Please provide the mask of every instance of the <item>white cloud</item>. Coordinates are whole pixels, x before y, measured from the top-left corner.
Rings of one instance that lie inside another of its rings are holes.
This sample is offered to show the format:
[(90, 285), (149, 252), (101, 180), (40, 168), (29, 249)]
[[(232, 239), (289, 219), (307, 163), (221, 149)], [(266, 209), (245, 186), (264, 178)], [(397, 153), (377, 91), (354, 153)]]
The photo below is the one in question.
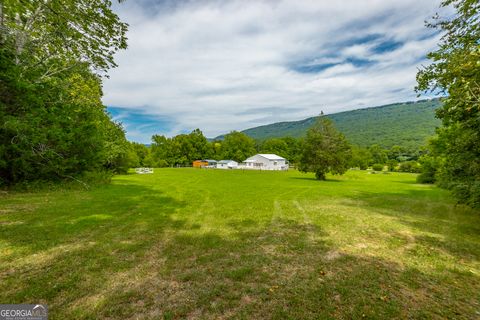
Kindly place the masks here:
[[(437, 40), (432, 31), (425, 28), (424, 21), (438, 11), (439, 1), (402, 0), (282, 1), (238, 1), (189, 1), (173, 4), (172, 2), (151, 4), (147, 1), (128, 1), (115, 8), (120, 16), (130, 24), (129, 49), (117, 55), (118, 68), (111, 71), (104, 87), (106, 105), (128, 108), (174, 120), (176, 124), (168, 129), (158, 128), (159, 132), (171, 135), (198, 127), (211, 137), (226, 132), (279, 121), (300, 119), (317, 114), (322, 110), (327, 113), (414, 99), (416, 95), (413, 90), (417, 68), (424, 60), (425, 54), (435, 48)], [(376, 51), (375, 47), (389, 42), (401, 44), (386, 51)], [(306, 71), (301, 68), (323, 66), (324, 69)], [(136, 129), (135, 139), (142, 135)]]

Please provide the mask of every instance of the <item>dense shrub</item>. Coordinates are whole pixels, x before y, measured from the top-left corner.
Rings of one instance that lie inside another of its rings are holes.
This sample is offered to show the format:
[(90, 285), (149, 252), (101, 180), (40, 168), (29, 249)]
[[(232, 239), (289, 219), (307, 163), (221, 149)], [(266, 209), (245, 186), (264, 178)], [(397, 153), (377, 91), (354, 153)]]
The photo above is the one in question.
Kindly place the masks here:
[(160, 160), (156, 163), (155, 167), (160, 167), (160, 168), (164, 167), (168, 167), (169, 165), (170, 164), (166, 161), (162, 159)]
[(452, 192), (459, 202), (475, 208), (480, 208), (480, 181), (464, 181), (461, 183), (457, 183), (451, 188)]
[(439, 165), (439, 160), (433, 157), (429, 156), (425, 155), (427, 156), (422, 156), (419, 160), (419, 161), (421, 165), (421, 174), (417, 176), (417, 181), (418, 183), (422, 183), (431, 184), (436, 182), (436, 175)]
[(430, 172), (423, 172), (419, 174), (416, 179), (417, 183), (427, 184), (431, 184), (435, 183), (435, 175)]
[(420, 165), (415, 161), (408, 161), (400, 163), (399, 167), (399, 171), (402, 172), (419, 173), (421, 169)]
[(383, 171), (384, 167), (384, 165), (382, 164), (373, 164), (372, 167), (373, 170), (376, 171)]
[(398, 165), (398, 161), (392, 159), (387, 161), (388, 170), (391, 171), (395, 171)]
[(366, 170), (368, 168), (369, 164), (372, 160), (372, 155), (368, 149), (359, 147), (357, 146), (352, 146), (352, 153), (351, 162), (350, 166), (353, 168), (358, 168), (362, 170)]

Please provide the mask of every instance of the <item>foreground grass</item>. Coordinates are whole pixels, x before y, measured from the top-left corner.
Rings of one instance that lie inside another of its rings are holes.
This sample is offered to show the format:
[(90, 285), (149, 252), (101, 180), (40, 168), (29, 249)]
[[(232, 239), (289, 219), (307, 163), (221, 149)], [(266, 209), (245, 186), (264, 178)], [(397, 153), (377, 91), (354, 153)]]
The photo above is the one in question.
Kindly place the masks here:
[(455, 205), (446, 192), (435, 187), (415, 184), (415, 176), (408, 174), (371, 175), (361, 171), (352, 171), (342, 177), (320, 182), (297, 172), (253, 172), (185, 169), (162, 169), (151, 175), (129, 175), (116, 177), (112, 184), (91, 190), (25, 194), (4, 194), (0, 196), (0, 303), (47, 303), (51, 319), (121, 319), (242, 318), (272, 319), (341, 318), (345, 319), (432, 318), (479, 319), (480, 312), (480, 212)]

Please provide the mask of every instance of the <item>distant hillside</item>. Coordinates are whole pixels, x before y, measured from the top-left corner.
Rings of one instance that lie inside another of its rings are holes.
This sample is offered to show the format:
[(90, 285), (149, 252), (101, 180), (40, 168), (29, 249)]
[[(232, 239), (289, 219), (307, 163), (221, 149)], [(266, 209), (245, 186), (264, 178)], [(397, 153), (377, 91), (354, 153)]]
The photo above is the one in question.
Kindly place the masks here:
[[(335, 124), (338, 130), (342, 131), (351, 143), (361, 146), (369, 146), (373, 144), (378, 144), (386, 148), (396, 145), (412, 148), (417, 148), (424, 144), (428, 137), (433, 135), (436, 127), (440, 125), (440, 121), (435, 118), (434, 112), (440, 105), (440, 101), (437, 99), (412, 102), (400, 103), (350, 111), (327, 115)], [(253, 138), (261, 140), (274, 137), (282, 137), (289, 136), (298, 138), (304, 136), (307, 130), (314, 122), (317, 117), (312, 117), (304, 120), (287, 122), (281, 122), (252, 128), (242, 131)]]

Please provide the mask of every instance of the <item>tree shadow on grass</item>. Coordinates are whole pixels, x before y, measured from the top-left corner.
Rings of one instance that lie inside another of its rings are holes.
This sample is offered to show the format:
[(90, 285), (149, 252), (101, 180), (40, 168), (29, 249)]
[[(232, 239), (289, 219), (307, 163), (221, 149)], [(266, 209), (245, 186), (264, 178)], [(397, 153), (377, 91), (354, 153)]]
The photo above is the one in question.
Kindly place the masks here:
[(239, 225), (236, 233), (227, 237), (213, 231), (175, 234), (168, 242), (158, 241), (152, 244), (145, 256), (131, 269), (109, 274), (107, 283), (91, 290), (91, 283), (85, 282), (79, 284), (83, 296), (74, 295), (57, 310), (57, 315), (65, 317), (106, 319), (117, 318), (157, 319), (162, 317), (174, 319), (195, 318), (208, 319), (229, 318), (290, 319), (332, 318), (354, 319), (361, 318), (377, 319), (434, 318), (472, 318), (477, 310), (475, 292), (479, 282), (478, 276), (473, 274), (459, 274), (455, 280), (468, 282), (475, 287), (461, 286), (437, 276), (423, 273), (415, 268), (409, 268), (372, 256), (357, 256), (343, 253), (327, 243), (328, 235), (317, 226), (283, 219), (268, 228), (246, 231)]
[(319, 180), (314, 177), (310, 176), (301, 177), (295, 176), (293, 177), (288, 177), (291, 179), (299, 180), (303, 180), (314, 181), (320, 183), (340, 182), (345, 182), (342, 180), (335, 179), (329, 178), (328, 178), (325, 180)]
[(31, 206), (36, 207), (35, 211), (18, 209), (17, 212), (13, 212), (10, 221), (17, 222), (1, 226), (0, 239), (13, 246), (18, 246), (35, 250), (45, 249), (72, 241), (97, 239), (99, 237), (122, 235), (123, 231), (132, 232), (132, 228), (142, 230), (147, 227), (158, 232), (171, 224), (170, 215), (186, 205), (185, 203), (164, 195), (159, 191), (144, 186), (132, 184), (116, 184), (103, 187), (91, 192), (68, 193), (49, 199), (48, 194), (39, 197), (38, 204), (32, 202)]
[[(459, 272), (449, 277), (436, 273), (427, 274), (416, 268), (403, 266), (380, 257), (346, 254), (331, 244), (328, 233), (315, 224), (287, 219), (277, 218), (268, 225), (255, 225), (252, 220), (231, 222), (228, 230), (206, 228), (172, 216), (184, 203), (142, 186), (130, 185), (111, 185), (93, 194), (81, 192), (78, 199), (65, 199), (28, 218), (29, 224), (8, 225), (8, 232), (2, 231), (0, 239), (29, 253), (27, 260), (15, 259), (21, 265), (11, 265), (0, 272), (0, 300), (10, 303), (43, 302), (49, 305), (51, 319), (106, 319), (129, 318), (143, 319), (224, 318), (293, 319), (331, 318), (341, 319), (474, 318), (479, 310), (478, 297), (480, 282), (478, 274)], [(362, 194), (357, 201), (381, 213), (403, 219), (403, 223), (422, 223), (417, 227), (440, 232), (424, 220), (435, 214), (435, 207), (426, 213), (404, 208), (398, 201), (399, 194)], [(68, 211), (58, 211), (65, 206), (64, 200), (73, 202)], [(451, 221), (446, 214), (444, 223)], [(386, 198), (386, 204), (377, 197)]]
[[(9, 211), (10, 223), (2, 225), (0, 232), (0, 242), (7, 249), (0, 259), (0, 276), (1, 300), (10, 303), (20, 303), (40, 301), (50, 303), (62, 295), (75, 295), (82, 282), (87, 281), (93, 288), (101, 286), (101, 282), (108, 281), (109, 275), (133, 268), (154, 243), (163, 238), (166, 230), (186, 229), (185, 220), (171, 218), (173, 214), (186, 204), (147, 187), (131, 184), (112, 184), (90, 192), (73, 192), (59, 193), (49, 198), (48, 194), (40, 194), (38, 198), (39, 204), (31, 203), (35, 210), (24, 210), (17, 205), (12, 206), (18, 211)], [(52, 303), (54, 307), (58, 302)]]
[[(421, 185), (423, 184), (418, 183), (418, 182), (415, 181), (417, 180), (411, 180), (405, 181), (395, 180), (397, 181), (392, 181), (392, 183), (396, 183), (412, 185)], [(433, 186), (433, 184), (424, 184), (423, 185), (427, 186)]]
[[(344, 205), (359, 207), (367, 207), (375, 213), (391, 217), (412, 229), (416, 230), (413, 241), (423, 247), (434, 248), (447, 253), (461, 260), (480, 261), (480, 211), (463, 206), (456, 206), (451, 202), (437, 202), (432, 200), (430, 190), (407, 190), (402, 193), (391, 192), (375, 193), (358, 193), (354, 196), (355, 201)], [(448, 198), (449, 196), (445, 191), (444, 196)]]

